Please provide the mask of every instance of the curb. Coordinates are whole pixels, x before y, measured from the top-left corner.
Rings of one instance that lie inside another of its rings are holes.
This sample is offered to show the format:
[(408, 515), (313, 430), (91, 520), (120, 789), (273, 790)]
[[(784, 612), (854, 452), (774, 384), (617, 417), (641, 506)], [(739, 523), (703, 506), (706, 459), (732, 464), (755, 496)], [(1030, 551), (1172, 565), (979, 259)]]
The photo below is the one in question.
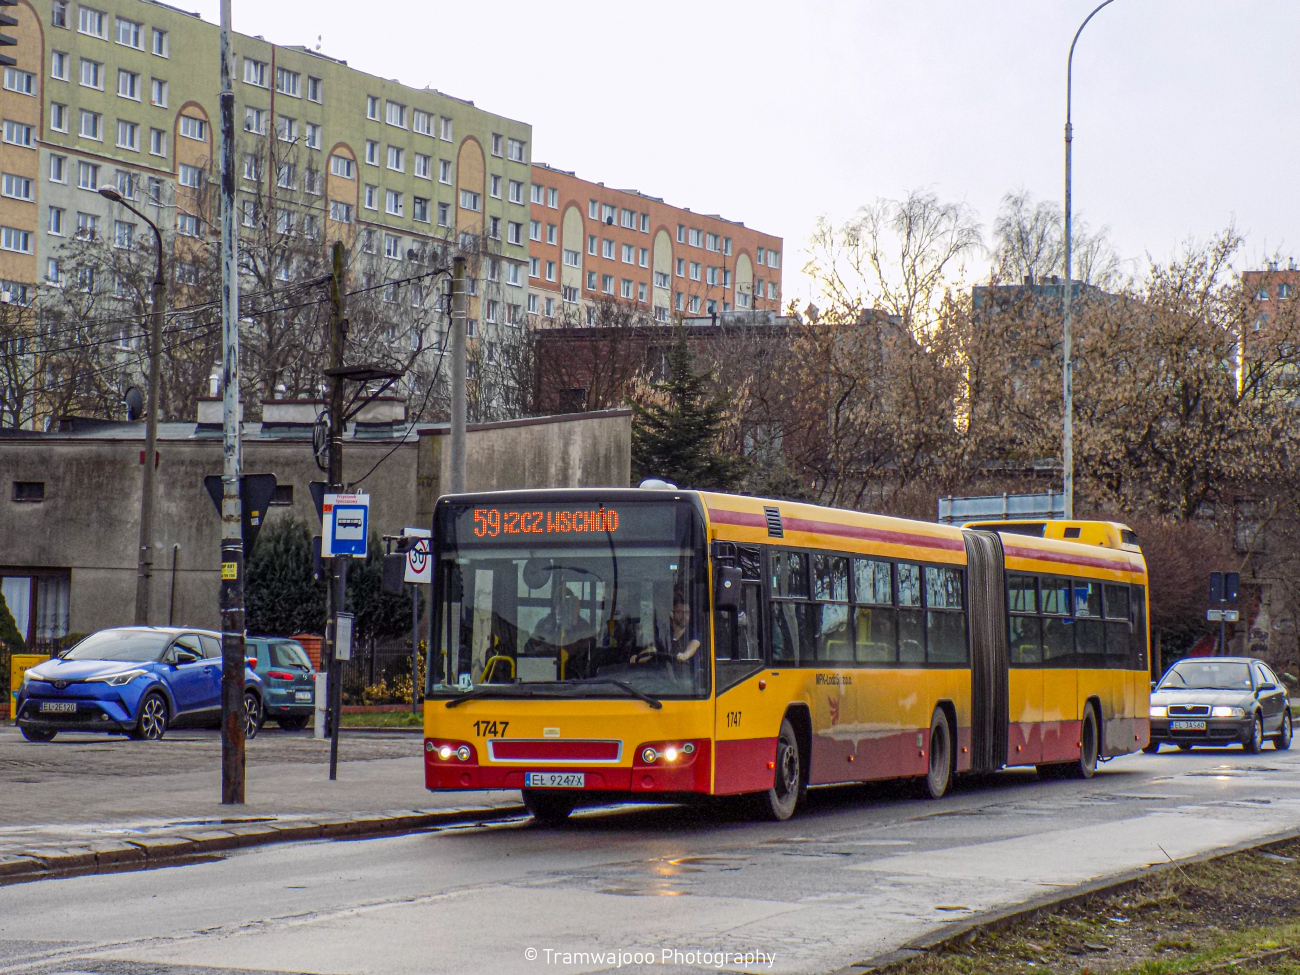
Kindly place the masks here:
[(273, 822), (235, 822), (207, 828), (184, 830), (162, 835), (121, 840), (103, 840), (64, 846), (38, 847), (18, 853), (0, 853), (0, 885), (96, 873), (179, 865), (197, 858), (233, 850), (278, 843), (336, 839), (361, 839), (417, 832), (440, 826), (489, 822), (527, 815), (523, 804), (494, 807), (480, 807), (430, 811), (408, 810), (361, 814), (341, 819), (314, 817)]
[(982, 932), (1000, 930), (1035, 917), (1100, 896), (1118, 893), (1150, 877), (1192, 864), (1210, 861), (1243, 852), (1260, 849), (1300, 838), (1300, 829), (1293, 828), (1242, 843), (1177, 860), (1160, 863), (1083, 883), (1064, 893), (1049, 893), (1003, 908), (997, 908), (961, 921), (951, 922), (902, 944), (898, 948), (835, 970), (828, 975), (863, 975), (889, 972), (916, 958), (962, 943), (970, 943)]

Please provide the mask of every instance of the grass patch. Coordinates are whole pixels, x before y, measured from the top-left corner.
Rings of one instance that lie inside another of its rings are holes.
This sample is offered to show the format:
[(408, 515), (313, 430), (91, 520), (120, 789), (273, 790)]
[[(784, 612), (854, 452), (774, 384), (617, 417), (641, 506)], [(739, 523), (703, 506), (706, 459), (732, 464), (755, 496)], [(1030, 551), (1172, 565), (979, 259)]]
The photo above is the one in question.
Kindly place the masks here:
[(368, 713), (344, 713), (340, 715), (340, 728), (418, 728), (423, 726), (423, 714), (411, 714), (408, 710)]
[(1068, 975), (1182, 975), (1213, 971), (1244, 971), (1282, 975), (1300, 975), (1300, 840), (1278, 844), (1265, 851), (1246, 851), (1207, 862), (1181, 866), (1146, 879), (1118, 894), (1101, 895), (1001, 930), (977, 933), (970, 941), (918, 957), (890, 971), (903, 975), (1027, 975), (1047, 972)]

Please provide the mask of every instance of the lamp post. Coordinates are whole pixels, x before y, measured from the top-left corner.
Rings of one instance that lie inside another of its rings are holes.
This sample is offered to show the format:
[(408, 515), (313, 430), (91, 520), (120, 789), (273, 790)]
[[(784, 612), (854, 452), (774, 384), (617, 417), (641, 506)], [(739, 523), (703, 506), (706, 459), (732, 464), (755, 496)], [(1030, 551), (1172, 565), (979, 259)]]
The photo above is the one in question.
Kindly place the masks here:
[(1075, 47), (1084, 27), (1099, 11), (1114, 0), (1103, 0), (1084, 20), (1076, 32), (1072, 41), (1067, 62), (1067, 108), (1065, 128), (1064, 260), (1063, 335), (1063, 479), (1064, 515), (1066, 519), (1073, 519), (1074, 480), (1073, 475), (1072, 357), (1072, 131), (1071, 110), (1072, 88), (1072, 63)]
[(153, 519), (156, 488), (155, 467), (162, 336), (166, 297), (162, 235), (157, 225), (123, 198), (116, 188), (105, 186), (99, 190), (100, 195), (132, 212), (153, 230), (156, 246), (156, 270), (152, 287), (149, 350), (149, 378), (146, 411), (146, 438), (144, 456), (135, 610), (134, 621), (136, 625), (149, 625), (153, 556)]

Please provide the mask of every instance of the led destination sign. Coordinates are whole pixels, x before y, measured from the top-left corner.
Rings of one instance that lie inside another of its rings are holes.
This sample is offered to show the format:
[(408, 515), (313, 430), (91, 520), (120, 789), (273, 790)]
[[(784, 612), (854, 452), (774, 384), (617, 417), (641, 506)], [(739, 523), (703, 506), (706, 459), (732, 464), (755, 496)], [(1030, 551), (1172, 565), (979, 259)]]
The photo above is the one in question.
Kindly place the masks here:
[(543, 540), (584, 542), (615, 541), (649, 541), (676, 542), (678, 505), (633, 503), (614, 506), (594, 505), (469, 506), (455, 510), (452, 517), (452, 536), (460, 546), (509, 542), (526, 543)]

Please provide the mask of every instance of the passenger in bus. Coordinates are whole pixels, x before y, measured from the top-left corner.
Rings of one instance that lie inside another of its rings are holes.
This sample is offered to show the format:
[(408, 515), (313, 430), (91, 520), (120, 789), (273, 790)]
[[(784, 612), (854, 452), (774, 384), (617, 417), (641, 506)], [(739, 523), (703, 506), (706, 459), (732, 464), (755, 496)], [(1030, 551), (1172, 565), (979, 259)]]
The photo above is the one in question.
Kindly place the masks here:
[(669, 654), (681, 663), (691, 660), (700, 648), (701, 644), (697, 627), (692, 627), (690, 606), (684, 595), (675, 592), (669, 624), (669, 634), (667, 640), (657, 630), (655, 637), (656, 647), (648, 648), (632, 656), (631, 663), (643, 663), (651, 661), (656, 653)]

